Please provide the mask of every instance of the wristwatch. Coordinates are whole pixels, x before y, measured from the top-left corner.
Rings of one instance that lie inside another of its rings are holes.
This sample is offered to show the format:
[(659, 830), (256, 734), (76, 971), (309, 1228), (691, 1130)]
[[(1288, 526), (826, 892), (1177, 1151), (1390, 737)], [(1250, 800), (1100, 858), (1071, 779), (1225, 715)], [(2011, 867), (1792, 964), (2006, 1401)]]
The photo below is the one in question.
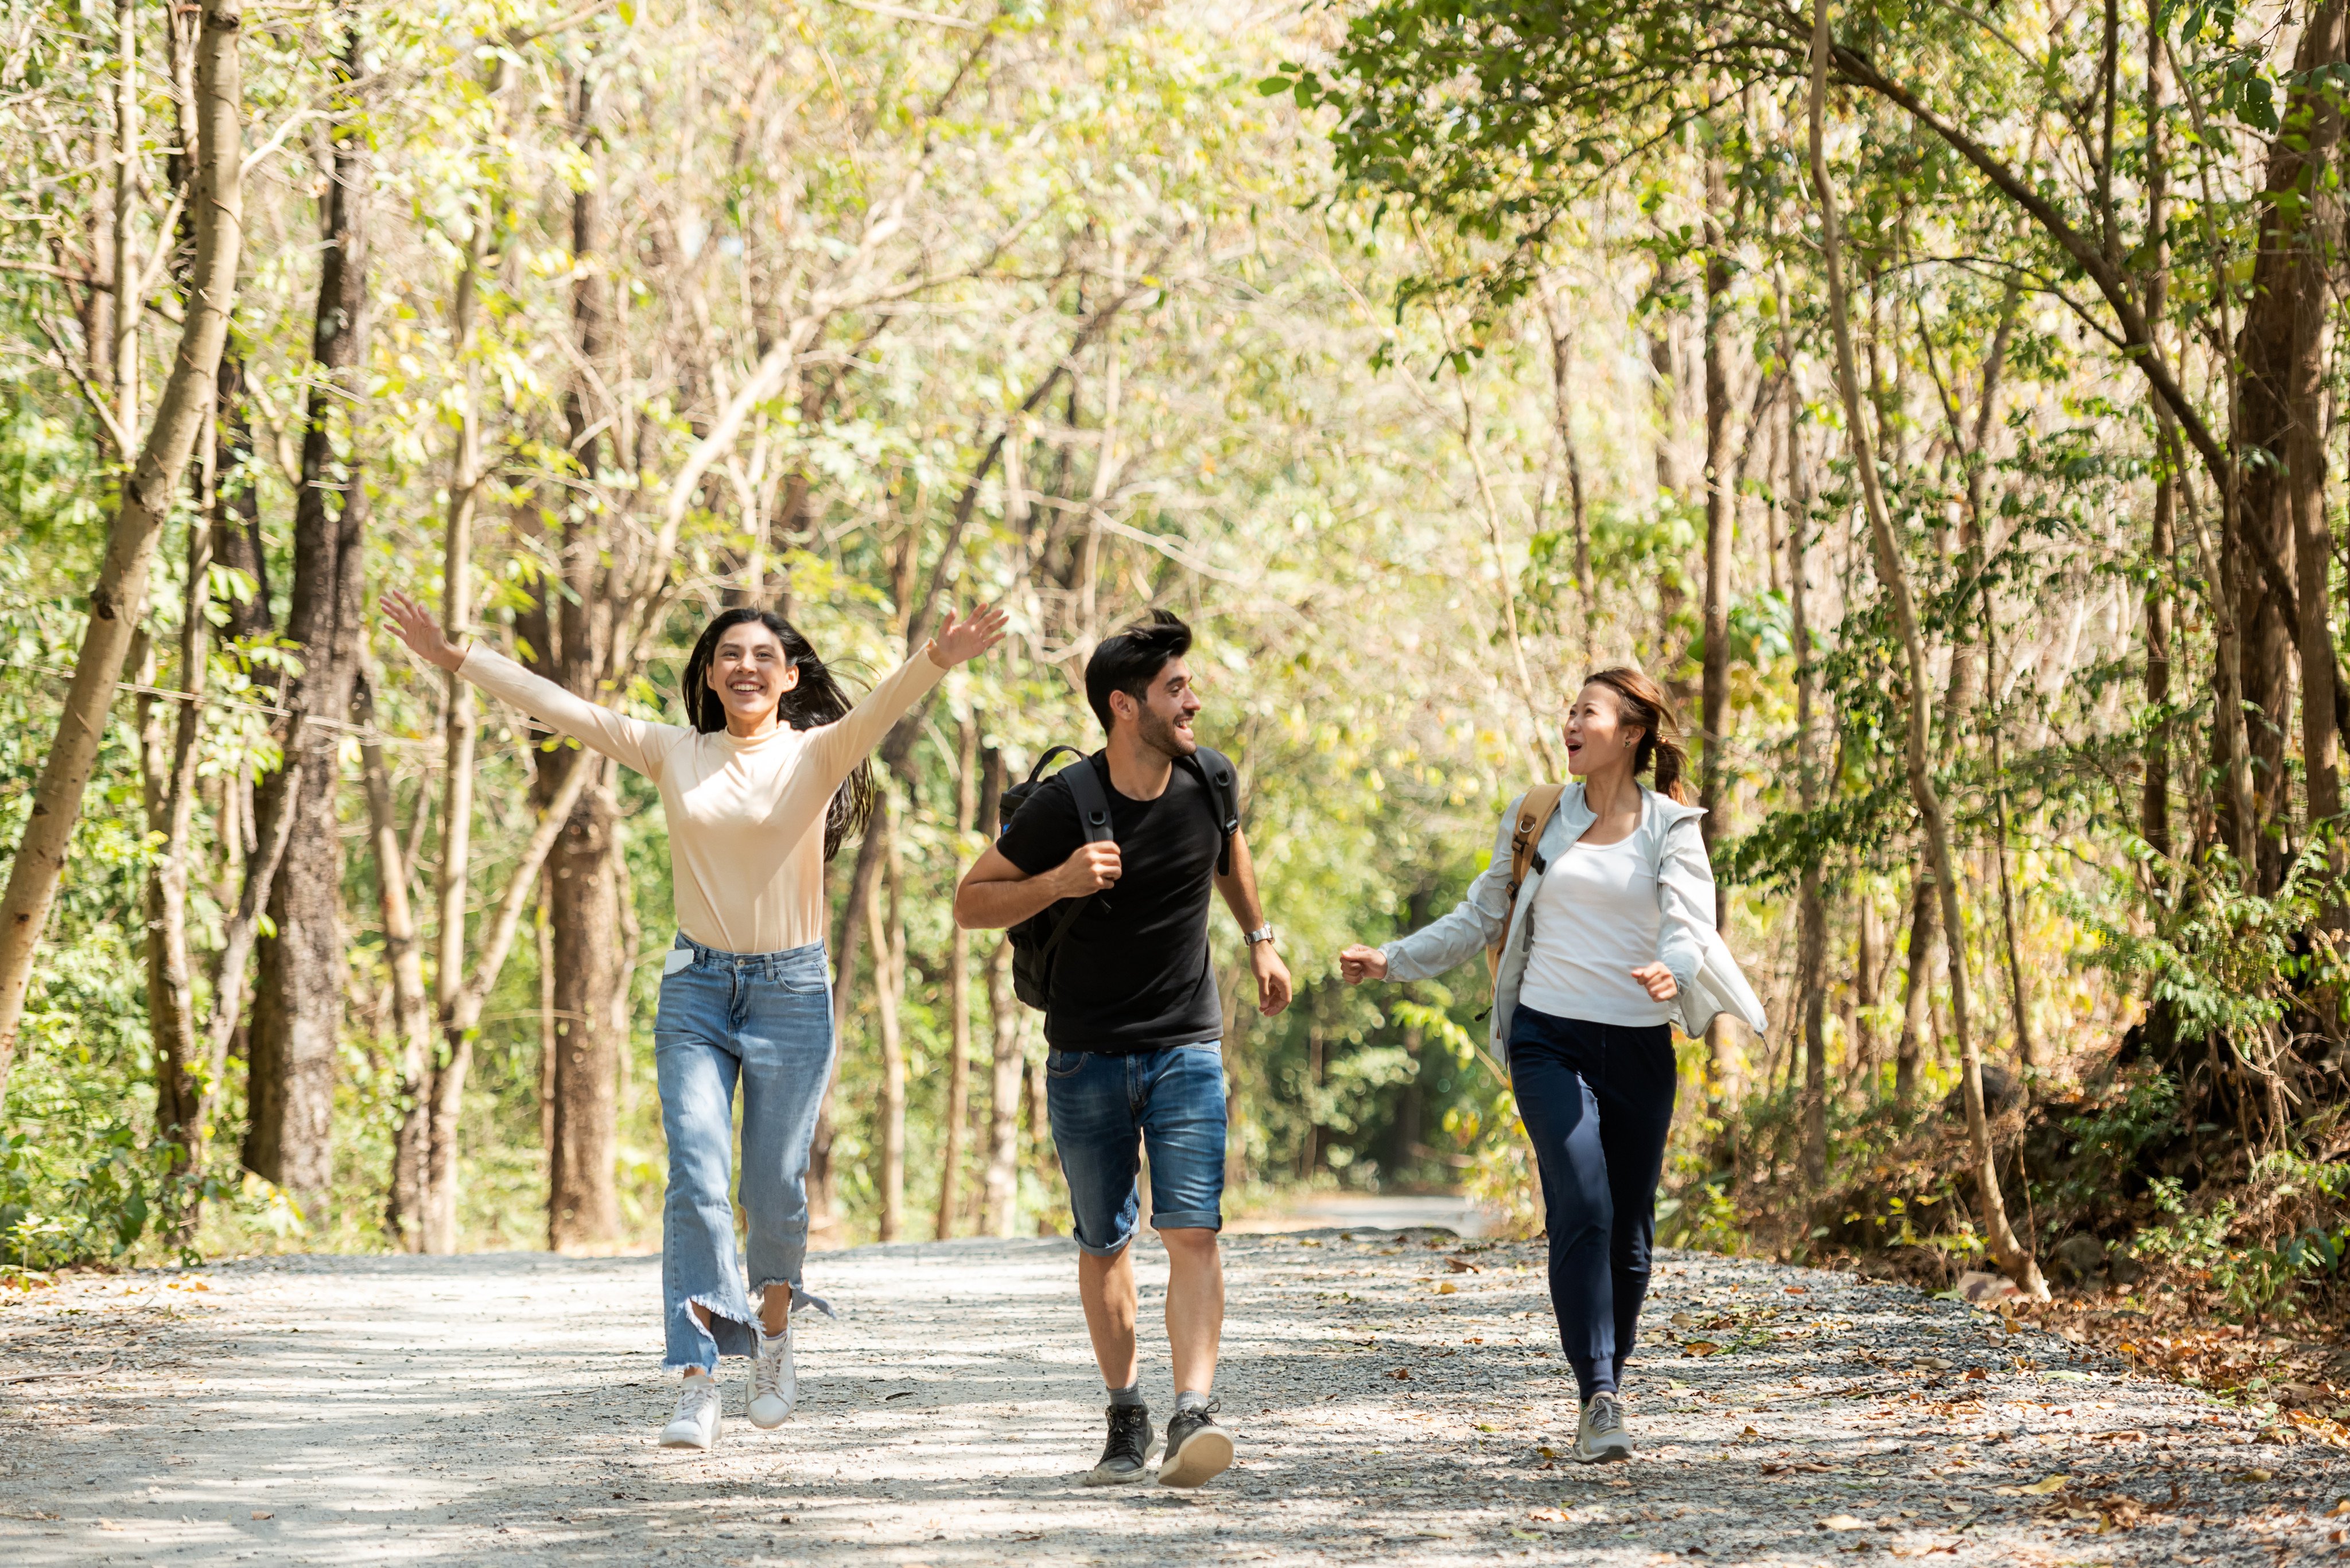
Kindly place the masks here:
[(1252, 947), (1259, 943), (1272, 943), (1275, 939), (1274, 928), (1269, 923), (1260, 928), (1244, 933), (1244, 942)]

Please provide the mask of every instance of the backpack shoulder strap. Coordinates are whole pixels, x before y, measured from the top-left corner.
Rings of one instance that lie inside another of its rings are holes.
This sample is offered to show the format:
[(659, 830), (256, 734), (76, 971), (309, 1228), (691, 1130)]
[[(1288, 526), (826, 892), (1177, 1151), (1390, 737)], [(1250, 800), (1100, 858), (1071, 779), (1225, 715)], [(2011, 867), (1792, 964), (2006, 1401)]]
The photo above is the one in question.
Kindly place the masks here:
[[(1114, 841), (1114, 826), (1097, 758), (1077, 753), (1079, 760), (1055, 775), (1066, 781), (1076, 808), (1085, 842)], [(1055, 924), (1049, 938), (1043, 946), (1040, 956), (1049, 958), (1067, 936), (1082, 911), (1100, 895), (1090, 894), (1070, 901)], [(1076, 748), (1056, 748), (1074, 752)]]
[(1555, 815), (1564, 791), (1562, 784), (1547, 783), (1529, 788), (1520, 803), (1512, 838), (1512, 863), (1508, 891), (1513, 907), (1528, 872), (1537, 858), (1539, 842), (1550, 818)]
[(1558, 807), (1564, 786), (1555, 783), (1536, 784), (1523, 795), (1518, 806), (1512, 832), (1510, 877), (1507, 886), (1507, 902), (1503, 934), (1488, 949), (1489, 970), (1497, 979), (1503, 948), (1507, 940), (1510, 920), (1528, 872), (1539, 862), (1538, 846), (1546, 826)]
[(1228, 757), (1213, 749), (1201, 745), (1186, 762), (1207, 787), (1209, 802), (1222, 838), (1217, 865), (1217, 875), (1227, 876), (1231, 873), (1232, 839), (1242, 827), (1237, 794), (1236, 769)]
[(1087, 843), (1114, 840), (1115, 836), (1107, 795), (1103, 784), (1099, 757), (1082, 757), (1057, 775), (1066, 781), (1078, 813), (1082, 834)]

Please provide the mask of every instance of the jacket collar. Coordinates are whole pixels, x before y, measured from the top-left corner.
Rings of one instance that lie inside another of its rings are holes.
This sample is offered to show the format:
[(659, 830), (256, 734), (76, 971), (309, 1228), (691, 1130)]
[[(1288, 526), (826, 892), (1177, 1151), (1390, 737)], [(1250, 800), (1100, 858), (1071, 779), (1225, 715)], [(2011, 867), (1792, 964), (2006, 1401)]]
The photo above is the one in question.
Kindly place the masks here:
[[(1704, 807), (1681, 804), (1643, 784), (1640, 788), (1646, 811), (1653, 811), (1660, 826), (1669, 826), (1680, 821), (1707, 815)], [(1563, 787), (1557, 818), (1571, 817), (1586, 826), (1593, 815), (1584, 801), (1584, 785), (1580, 780), (1570, 780)]]

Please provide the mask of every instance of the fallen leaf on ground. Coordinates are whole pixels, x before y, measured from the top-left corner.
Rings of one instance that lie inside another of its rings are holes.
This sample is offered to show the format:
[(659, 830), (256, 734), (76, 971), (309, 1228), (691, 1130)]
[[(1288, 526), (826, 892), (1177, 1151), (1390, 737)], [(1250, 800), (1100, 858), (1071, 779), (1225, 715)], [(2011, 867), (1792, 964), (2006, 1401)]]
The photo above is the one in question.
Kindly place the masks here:
[(1987, 1380), (1988, 1373), (1981, 1367), (1971, 1367), (1964, 1375), (1966, 1380), (1976, 1381)]
[(1457, 1285), (1450, 1281), (1440, 1282), (1437, 1286), (1435, 1293), (1441, 1294), (1449, 1294), (1457, 1293)]
[(2345, 1497), (2337, 1501), (2336, 1505), (2324, 1515), (2324, 1517), (2334, 1518), (2350, 1517), (2350, 1497)]
[(2266, 1482), (2273, 1479), (2272, 1472), (2265, 1469), (2249, 1469), (2233, 1474), (2230, 1479), (2248, 1482), (2258, 1483)]
[(1848, 1514), (1835, 1514), (1817, 1521), (1818, 1528), (1838, 1532), (1872, 1529), (1872, 1522)]
[(1446, 1260), (1452, 1272), (1478, 1272), (1482, 1271), (1477, 1266), (1461, 1258), (1454, 1257)]
[(1692, 1340), (1685, 1342), (1682, 1348), (1691, 1355), (1701, 1356), (1709, 1356), (1718, 1353), (1721, 1348), (1717, 1343), (1702, 1340)]
[(1386, 1375), (1392, 1379), (1399, 1380), (1410, 1380), (1410, 1375), (1408, 1367), (1397, 1367)]
[(2060, 1473), (2050, 1476), (2020, 1489), (2021, 1493), (2026, 1495), (2048, 1495), (2061, 1490), (2072, 1478), (2068, 1475)]
[(255, 1521), (264, 1521), (273, 1519), (274, 1513), (265, 1511), (255, 1510), (251, 1511), (251, 1519)]
[(1746, 1437), (1759, 1436), (1757, 1429), (1751, 1425), (1743, 1428), (1741, 1435)]

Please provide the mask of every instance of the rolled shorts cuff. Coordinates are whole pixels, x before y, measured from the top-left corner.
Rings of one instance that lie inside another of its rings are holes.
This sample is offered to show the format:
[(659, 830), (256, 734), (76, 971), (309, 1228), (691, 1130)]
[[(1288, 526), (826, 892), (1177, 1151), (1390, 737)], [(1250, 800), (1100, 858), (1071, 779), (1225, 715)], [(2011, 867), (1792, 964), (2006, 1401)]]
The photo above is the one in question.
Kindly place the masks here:
[(1174, 1229), (1203, 1229), (1221, 1232), (1222, 1221), (1220, 1210), (1154, 1210), (1150, 1220), (1151, 1228), (1160, 1231)]
[(1119, 1255), (1130, 1245), (1134, 1238), (1134, 1229), (1130, 1227), (1112, 1243), (1098, 1245), (1088, 1242), (1081, 1236), (1073, 1232), (1072, 1237), (1082, 1252), (1094, 1257), (1111, 1258)]

